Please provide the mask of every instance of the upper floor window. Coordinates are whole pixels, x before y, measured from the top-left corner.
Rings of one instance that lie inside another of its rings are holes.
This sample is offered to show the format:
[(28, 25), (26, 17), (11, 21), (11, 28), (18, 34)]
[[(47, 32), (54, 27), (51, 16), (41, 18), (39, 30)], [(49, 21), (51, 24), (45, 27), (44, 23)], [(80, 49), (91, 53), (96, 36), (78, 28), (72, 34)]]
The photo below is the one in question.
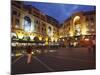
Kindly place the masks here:
[(31, 30), (31, 19), (27, 16), (25, 16), (24, 19), (24, 29), (26, 32), (30, 32)]
[(49, 26), (47, 32), (49, 36), (52, 36), (53, 34), (52, 28)]
[(18, 28), (20, 24), (20, 22), (18, 18), (17, 17), (15, 23), (16, 21), (16, 28)]

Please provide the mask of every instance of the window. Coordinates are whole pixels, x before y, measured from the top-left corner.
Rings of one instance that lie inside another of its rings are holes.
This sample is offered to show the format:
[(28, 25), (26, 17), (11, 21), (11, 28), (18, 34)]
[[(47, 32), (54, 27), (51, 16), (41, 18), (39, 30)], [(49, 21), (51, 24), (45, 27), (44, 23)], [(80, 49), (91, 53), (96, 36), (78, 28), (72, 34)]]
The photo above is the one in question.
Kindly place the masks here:
[(21, 7), (20, 3), (21, 4), (20, 2), (16, 2), (16, 3), (11, 4), (18, 8), (22, 8)]
[(68, 30), (69, 32), (70, 30), (70, 26)]
[(27, 32), (31, 31), (31, 19), (29, 17), (25, 16), (24, 19), (24, 30)]
[(46, 27), (45, 30), (46, 32)]
[(42, 29), (42, 33), (44, 31), (43, 27)]
[(48, 31), (51, 32), (51, 27), (48, 27)]
[(94, 20), (92, 16), (91, 15), (90, 19), (92, 22)]
[(39, 24), (39, 20), (35, 19), (35, 24)]
[(19, 25), (19, 19), (16, 19), (16, 25)]
[(86, 21), (89, 21), (88, 17), (86, 17)]
[(20, 22), (18, 18), (17, 17), (15, 22), (16, 24), (16, 28), (18, 28), (20, 24)]
[(15, 15), (17, 15), (17, 11), (13, 10), (12, 14)]
[(52, 28), (49, 26), (47, 31), (49, 36), (52, 36), (53, 34)]
[(45, 27), (45, 23), (41, 24)]
[(19, 11), (17, 16), (20, 17), (20, 13)]

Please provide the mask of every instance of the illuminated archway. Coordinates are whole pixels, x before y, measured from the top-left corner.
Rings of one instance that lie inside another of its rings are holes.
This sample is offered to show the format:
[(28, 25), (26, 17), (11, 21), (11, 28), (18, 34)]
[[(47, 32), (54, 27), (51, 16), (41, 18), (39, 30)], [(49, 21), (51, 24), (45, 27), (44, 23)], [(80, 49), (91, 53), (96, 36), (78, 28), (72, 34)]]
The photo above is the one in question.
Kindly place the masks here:
[(75, 16), (73, 21), (74, 23), (80, 20), (80, 16)]
[(75, 16), (73, 20), (74, 30), (74, 35), (77, 36), (81, 35), (81, 17), (79, 16)]
[(31, 19), (27, 16), (25, 16), (24, 19), (24, 29), (26, 32), (30, 32), (31, 30)]

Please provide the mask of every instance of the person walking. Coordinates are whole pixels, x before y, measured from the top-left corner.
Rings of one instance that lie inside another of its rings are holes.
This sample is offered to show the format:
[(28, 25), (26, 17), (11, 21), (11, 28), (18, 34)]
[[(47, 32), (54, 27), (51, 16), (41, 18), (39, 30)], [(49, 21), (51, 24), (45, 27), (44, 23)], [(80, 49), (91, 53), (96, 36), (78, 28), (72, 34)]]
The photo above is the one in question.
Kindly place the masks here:
[(29, 45), (26, 51), (27, 51), (27, 62), (28, 64), (31, 63), (32, 53), (32, 47), (30, 46)]

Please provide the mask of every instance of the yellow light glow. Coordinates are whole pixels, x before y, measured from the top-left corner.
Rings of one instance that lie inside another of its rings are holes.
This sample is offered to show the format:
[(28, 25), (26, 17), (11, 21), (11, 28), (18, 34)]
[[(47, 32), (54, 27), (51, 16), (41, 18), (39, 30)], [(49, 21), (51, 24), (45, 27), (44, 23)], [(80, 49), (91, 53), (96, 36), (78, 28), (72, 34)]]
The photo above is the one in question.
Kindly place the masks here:
[(57, 42), (57, 38), (55, 38), (55, 42)]
[(18, 28), (18, 25), (16, 25), (15, 28)]
[(48, 45), (48, 42), (45, 42), (45, 45)]
[(30, 38), (32, 40), (33, 40), (35, 36), (31, 35)]
[(73, 36), (73, 33), (70, 33), (70, 36)]
[(61, 40), (66, 41), (64, 39)]
[(19, 39), (22, 39), (24, 35), (24, 32), (20, 31), (16, 31), (16, 35), (17, 34)]
[(22, 35), (18, 35), (18, 38), (21, 39), (24, 37)]
[(74, 21), (74, 22), (79, 20), (80, 18), (80, 16), (75, 16)]
[(82, 35), (86, 35), (87, 33), (86, 32), (82, 32)]
[(42, 39), (42, 37), (39, 37), (40, 42)]
[(48, 39), (48, 38), (45, 39), (47, 43)]
[(63, 36), (60, 36), (61, 39)]
[(85, 41), (89, 41), (88, 37), (87, 39), (86, 37)]
[(23, 34), (21, 33), (19, 33), (18, 36), (19, 39), (22, 39), (23, 38)]
[(82, 35), (87, 35), (87, 32), (85, 28), (83, 29), (82, 30)]
[(70, 30), (69, 34), (70, 36), (74, 36), (74, 34), (73, 30)]
[(76, 42), (73, 43), (74, 47), (76, 47), (78, 43)]
[(54, 37), (51, 37), (51, 42), (53, 42), (54, 41)]
[(34, 54), (34, 52), (30, 52), (33, 54)]
[(82, 29), (81, 33), (82, 31), (82, 35), (87, 35), (88, 34), (87, 31), (88, 30), (85, 23), (84, 22)]
[(16, 53), (15, 56), (21, 56), (23, 54), (19, 53)]

